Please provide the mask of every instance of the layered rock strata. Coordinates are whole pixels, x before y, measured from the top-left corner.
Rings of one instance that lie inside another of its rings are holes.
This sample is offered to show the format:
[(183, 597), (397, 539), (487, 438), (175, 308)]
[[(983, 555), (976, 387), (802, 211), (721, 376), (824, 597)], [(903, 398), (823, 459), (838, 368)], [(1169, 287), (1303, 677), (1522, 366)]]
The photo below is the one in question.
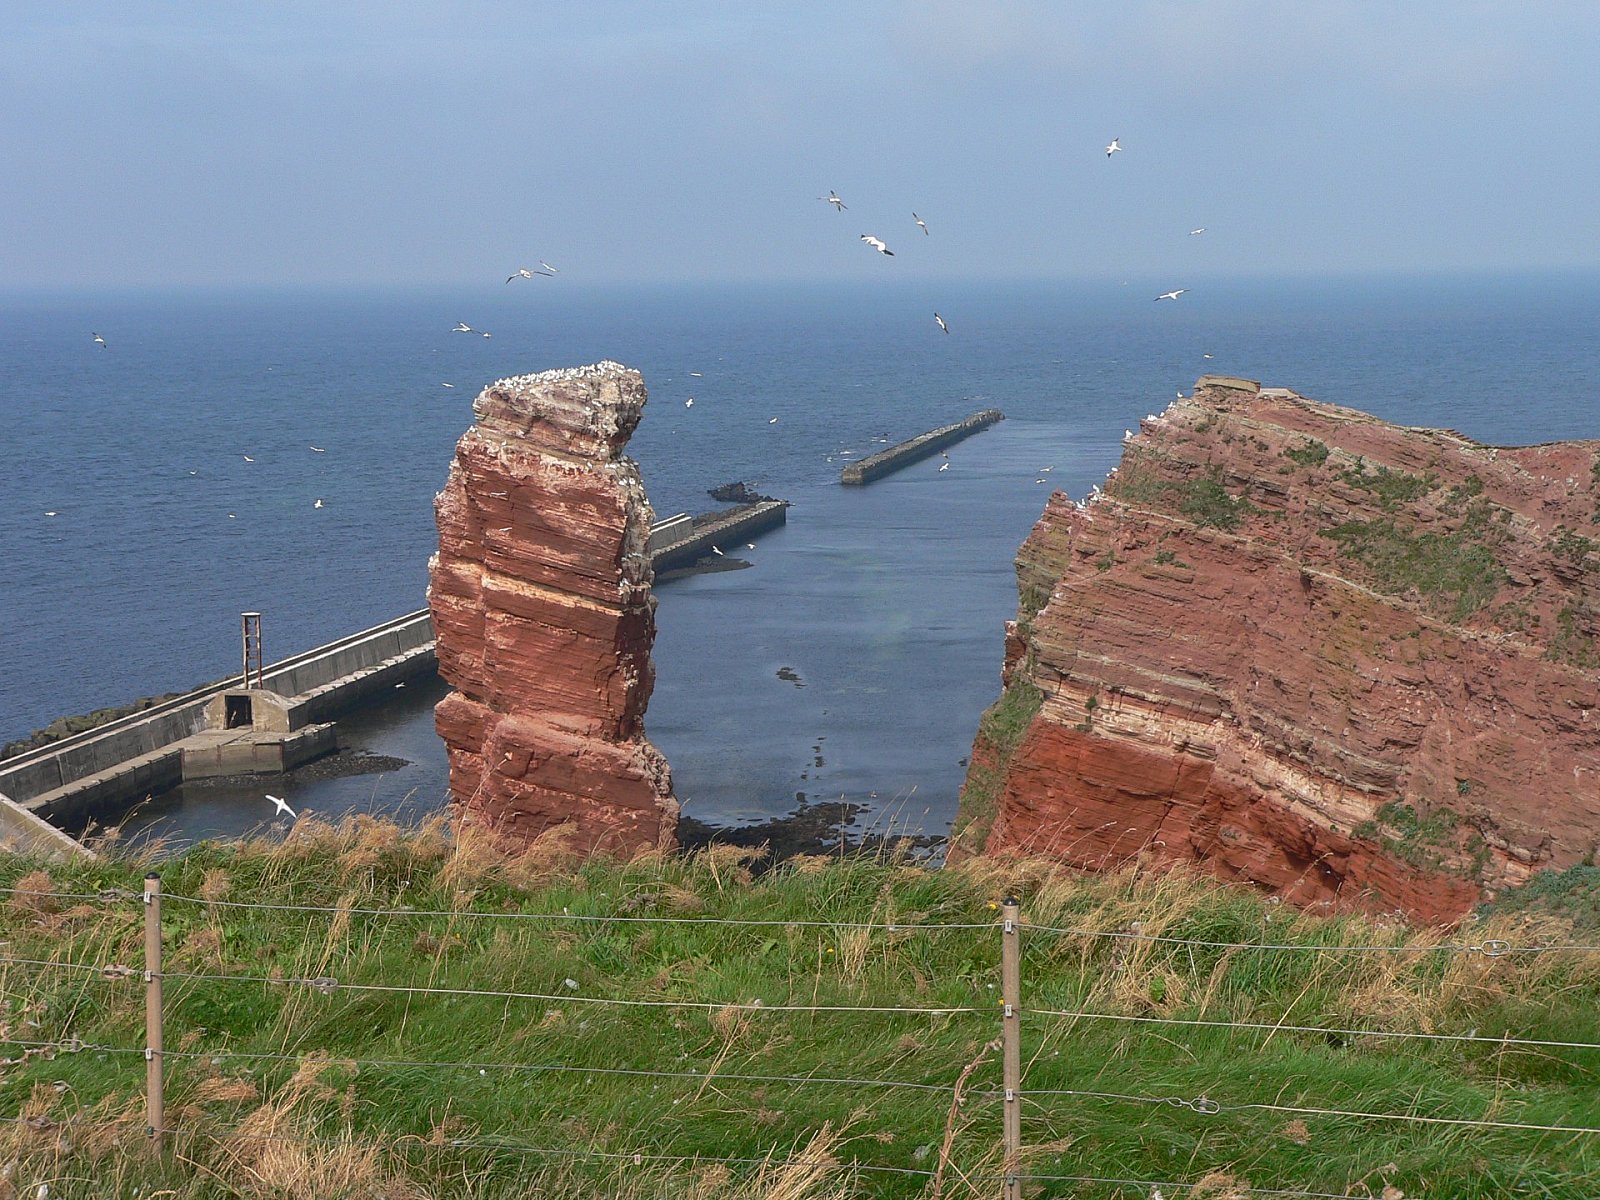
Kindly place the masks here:
[(653, 684), (654, 595), (646, 545), (653, 516), (635, 464), (621, 454), (648, 397), (640, 374), (610, 361), (589, 366), (504, 379), (487, 387), (474, 402), (475, 424), (460, 440), (445, 488), (435, 500), (441, 547), (430, 563), (429, 601), (436, 629), (440, 673), (454, 690), (436, 708), (436, 726), (448, 749), (451, 796), (463, 817), (523, 843), (559, 828), (583, 851), (626, 855), (673, 844), (678, 811), (665, 758), (645, 738), (643, 719)]
[(1492, 448), (1447, 430), (1410, 429), (1249, 381), (1208, 377), (1126, 441), (1120, 467), (1083, 502), (1056, 492), (1018, 556), (1019, 617), (1008, 626), (1001, 700), (984, 716), (964, 787), (954, 853), (1046, 853), (1087, 868), (1111, 867), (1141, 856), (1201, 863), (1222, 877), (1250, 880), (1297, 903), (1403, 910), (1422, 919), (1447, 920), (1537, 870), (1581, 862), (1600, 845), (1600, 442)]

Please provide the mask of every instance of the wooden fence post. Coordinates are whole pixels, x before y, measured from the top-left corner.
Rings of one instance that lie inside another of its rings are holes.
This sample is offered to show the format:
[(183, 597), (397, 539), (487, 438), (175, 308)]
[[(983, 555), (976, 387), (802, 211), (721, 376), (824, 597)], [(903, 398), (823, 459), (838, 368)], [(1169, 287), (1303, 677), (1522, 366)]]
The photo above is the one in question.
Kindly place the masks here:
[(147, 1065), (147, 1134), (158, 1151), (165, 1131), (162, 981), (161, 878), (154, 873), (146, 875), (143, 897), (145, 908), (146, 1057)]
[(1002, 905), (1002, 1036), (1004, 1107), (1003, 1144), (1004, 1200), (1021, 1200), (1021, 1148), (1020, 946), (1019, 935), (1020, 906), (1016, 898), (1007, 896)]

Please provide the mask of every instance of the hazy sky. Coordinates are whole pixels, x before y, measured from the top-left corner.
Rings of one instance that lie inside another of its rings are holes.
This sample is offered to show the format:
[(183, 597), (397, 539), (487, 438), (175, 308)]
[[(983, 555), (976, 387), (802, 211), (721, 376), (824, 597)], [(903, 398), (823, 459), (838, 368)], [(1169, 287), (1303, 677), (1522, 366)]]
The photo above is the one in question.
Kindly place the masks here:
[[(1581, 2), (1234, 0), (918, 0), (914, 3), (696, 3), (283, 0), (77, 3), (7, 4), (0, 39), (0, 286), (255, 283), (433, 284), (478, 281), (545, 258), (579, 279), (856, 279), (876, 276), (1204, 278), (1205, 274), (1597, 268), (1600, 253), (1600, 5)], [(885, 261), (855, 239), (878, 233), (898, 254)], [(850, 207), (841, 215), (817, 200), (832, 187)], [(1108, 162), (1102, 147), (1115, 136), (1126, 150)]]

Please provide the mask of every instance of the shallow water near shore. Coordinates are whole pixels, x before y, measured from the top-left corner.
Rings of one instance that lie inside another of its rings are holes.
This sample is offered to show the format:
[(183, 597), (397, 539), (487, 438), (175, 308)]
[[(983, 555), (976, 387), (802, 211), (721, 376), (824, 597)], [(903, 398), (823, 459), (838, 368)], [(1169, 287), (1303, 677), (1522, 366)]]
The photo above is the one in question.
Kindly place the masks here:
[[(728, 552), (750, 568), (674, 579), (659, 586), (656, 690), (646, 728), (671, 761), (686, 815), (711, 824), (759, 822), (814, 803), (861, 804), (861, 819), (938, 833), (948, 826), (979, 714), (998, 694), (1004, 622), (1016, 609), (1012, 558), (1054, 486), (1080, 497), (1117, 462), (1122, 433), (1206, 372), (1243, 374), (1407, 424), (1442, 425), (1500, 444), (1600, 434), (1600, 279), (1278, 283), (1219, 281), (1173, 304), (1150, 305), (1146, 287), (956, 286), (963, 308), (932, 285), (835, 293), (817, 289), (552, 290), (539, 294), (68, 297), (0, 298), (0, 541), (11, 568), (0, 577), (0, 740), (19, 736), (59, 715), (192, 685), (236, 670), (238, 611), (262, 609), (274, 659), (420, 606), (434, 534), (431, 505), (479, 387), (502, 375), (611, 356), (643, 370), (652, 399), (631, 446), (659, 515), (715, 508), (705, 489), (737, 478), (792, 502), (788, 526)], [(181, 840), (249, 831), (270, 814), (265, 790), (324, 817), (361, 809), (418, 816), (443, 802), (446, 772), (425, 686), (340, 722), (353, 750), (406, 760), (397, 770), (330, 778), (311, 769), (274, 782), (190, 787), (147, 804), (129, 826)], [(990, 405), (1009, 419), (937, 457), (859, 490), (837, 484), (844, 463)], [(450, 336), (459, 319), (495, 331), (493, 340)], [(942, 336), (924, 311), (938, 304), (953, 330)], [(108, 337), (105, 352), (86, 341), (91, 327)]]

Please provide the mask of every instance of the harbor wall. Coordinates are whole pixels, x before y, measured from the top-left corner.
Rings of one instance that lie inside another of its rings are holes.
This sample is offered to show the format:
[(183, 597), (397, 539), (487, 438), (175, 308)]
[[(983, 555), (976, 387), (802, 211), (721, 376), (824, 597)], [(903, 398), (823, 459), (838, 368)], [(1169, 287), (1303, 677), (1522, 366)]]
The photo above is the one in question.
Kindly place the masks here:
[(840, 482), (845, 485), (857, 486), (864, 485), (931, 455), (974, 434), (1003, 419), (1003, 413), (996, 409), (987, 409), (973, 414), (959, 422), (937, 428), (910, 440), (888, 448), (849, 465), (841, 471)]

